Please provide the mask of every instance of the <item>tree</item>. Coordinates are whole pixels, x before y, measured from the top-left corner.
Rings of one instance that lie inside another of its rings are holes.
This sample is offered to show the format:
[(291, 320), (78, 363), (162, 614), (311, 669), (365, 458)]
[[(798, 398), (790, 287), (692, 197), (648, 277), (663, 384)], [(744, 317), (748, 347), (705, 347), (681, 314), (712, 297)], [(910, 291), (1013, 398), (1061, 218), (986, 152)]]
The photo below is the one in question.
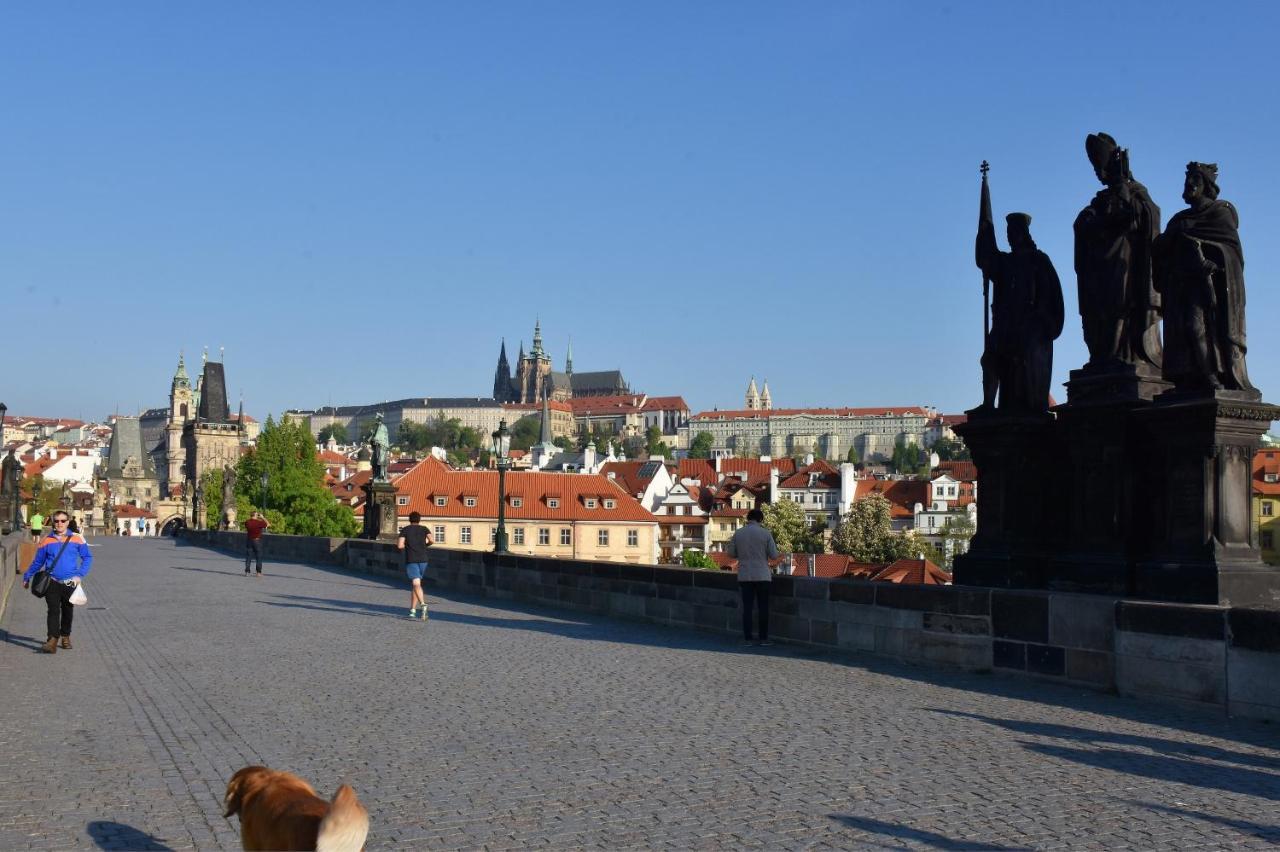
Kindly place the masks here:
[(967, 552), (969, 541), (976, 532), (976, 527), (967, 514), (945, 520), (942, 530), (943, 545), (942, 552), (943, 561), (937, 563), (951, 571), (955, 554)]
[(33, 497), (33, 507), (28, 510), (28, 519), (38, 512), (46, 520), (46, 529), (52, 529), (51, 524), (47, 522), (52, 513), (60, 508), (61, 484), (57, 482), (46, 482), (41, 474), (37, 474), (30, 477), (25, 477), (21, 480), (19, 488), (20, 493), (30, 493)]
[(932, 446), (932, 451), (936, 453), (941, 461), (962, 460), (966, 461), (971, 460), (971, 455), (966, 445), (959, 439), (941, 438)]
[(707, 431), (700, 431), (695, 436), (690, 443), (688, 457), (694, 459), (707, 459), (711, 457), (711, 451), (714, 444), (714, 435)]
[(685, 567), (695, 568), (709, 570), (718, 570), (719, 567), (713, 559), (701, 551), (696, 549), (687, 549), (682, 551), (682, 562)]
[(341, 423), (334, 423), (322, 428), (318, 434), (317, 439), (319, 443), (324, 444), (328, 442), (331, 437), (339, 444), (345, 444), (348, 440), (348, 431), (345, 425)]
[(655, 425), (650, 427), (646, 431), (646, 448), (647, 456), (660, 456), (664, 458), (670, 458), (670, 451), (667, 444), (661, 440), (662, 436), (661, 429)]
[(847, 454), (846, 461), (853, 464), (858, 464), (860, 460), (856, 449), (850, 448)]
[(565, 451), (574, 449), (575, 443), (572, 439), (567, 436), (558, 436), (553, 439), (553, 444)]
[(772, 533), (780, 551), (784, 553), (799, 552), (808, 540), (809, 527), (802, 508), (799, 504), (789, 500), (783, 500), (763, 506), (764, 520), (763, 525)]
[(873, 494), (863, 499), (856, 501), (842, 518), (833, 536), (832, 543), (835, 552), (848, 555), (860, 562), (877, 563), (888, 563), (907, 556), (914, 556), (921, 544), (912, 530), (897, 534), (892, 530), (891, 503), (881, 494)]
[[(269, 416), (254, 451), (242, 457), (237, 465), (236, 492), (239, 513), (251, 507), (261, 507), (265, 495), (268, 517), (276, 533), (315, 536), (352, 537), (359, 532), (359, 524), (349, 506), (336, 502), (324, 483), (324, 466), (316, 456), (309, 432), (300, 424), (276, 423)], [(205, 484), (205, 494), (212, 511), (214, 501), (209, 486)], [(221, 483), (214, 489), (221, 512)], [(263, 495), (262, 478), (264, 472), (267, 476), (268, 490)], [(246, 508), (239, 508), (242, 500)]]
[(205, 510), (204, 529), (218, 529), (221, 525), (223, 514), (223, 474), (221, 469), (208, 469), (203, 472), (199, 479), (199, 486), (202, 492)]
[(540, 439), (541, 425), (539, 415), (528, 415), (517, 420), (510, 428), (512, 449), (527, 450)]

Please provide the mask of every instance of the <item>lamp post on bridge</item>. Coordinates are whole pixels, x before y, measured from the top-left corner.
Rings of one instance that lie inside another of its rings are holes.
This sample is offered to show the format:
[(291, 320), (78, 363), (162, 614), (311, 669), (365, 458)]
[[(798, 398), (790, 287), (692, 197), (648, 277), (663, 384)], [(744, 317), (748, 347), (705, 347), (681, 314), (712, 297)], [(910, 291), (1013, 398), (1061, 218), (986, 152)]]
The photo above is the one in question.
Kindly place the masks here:
[(500, 423), (498, 430), (492, 433), (492, 447), (499, 475), (498, 514), (498, 522), (495, 538), (494, 553), (503, 554), (508, 553), (507, 540), (507, 534), (505, 526), (505, 474), (510, 468), (510, 461), (509, 452), (511, 436), (504, 418)]

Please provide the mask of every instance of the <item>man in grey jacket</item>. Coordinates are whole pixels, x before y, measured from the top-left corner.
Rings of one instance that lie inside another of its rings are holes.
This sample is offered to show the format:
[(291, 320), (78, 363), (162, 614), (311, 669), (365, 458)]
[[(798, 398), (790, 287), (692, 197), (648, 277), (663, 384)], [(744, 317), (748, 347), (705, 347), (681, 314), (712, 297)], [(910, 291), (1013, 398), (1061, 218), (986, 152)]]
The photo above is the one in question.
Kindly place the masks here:
[(748, 512), (746, 526), (738, 530), (728, 544), (727, 554), (738, 559), (738, 576), (742, 599), (742, 616), (744, 637), (747, 642), (753, 642), (752, 617), (753, 604), (757, 610), (759, 623), (759, 640), (755, 643), (763, 646), (772, 645), (768, 638), (769, 597), (772, 574), (772, 566), (781, 561), (782, 556), (772, 535), (762, 524), (764, 517), (762, 510), (753, 509)]

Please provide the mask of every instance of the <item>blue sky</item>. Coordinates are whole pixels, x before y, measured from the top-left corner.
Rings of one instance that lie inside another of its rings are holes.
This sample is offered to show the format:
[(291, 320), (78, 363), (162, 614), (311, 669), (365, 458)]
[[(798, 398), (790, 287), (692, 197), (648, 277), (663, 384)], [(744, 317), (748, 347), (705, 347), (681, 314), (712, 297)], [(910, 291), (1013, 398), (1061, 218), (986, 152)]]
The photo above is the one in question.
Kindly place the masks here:
[(1280, 398), (1280, 181), (1274, 40), (1280, 13), (1276, 4), (1127, 4), (763, 2), (12, 3), (0, 10), (0, 249), (8, 372), (0, 397), (13, 413), (95, 417), (163, 404), (180, 349), (198, 365), (201, 347), (225, 348), (229, 390), (252, 413), (414, 396), (488, 395), (501, 337), (513, 355), (538, 316), (559, 369), (571, 336), (577, 370), (620, 368), (637, 391), (683, 395), (696, 410), (739, 406), (749, 377), (768, 378), (776, 406), (927, 404), (958, 412), (980, 401), (981, 280), (972, 258), (981, 160), (989, 159), (995, 215), (1024, 209), (1063, 280), (1069, 320), (1055, 351), (1054, 391), (1086, 358), (1076, 310), (1071, 221), (1098, 188), (1082, 146), (1087, 133), (1104, 129), (1130, 149), (1133, 170), (1169, 218), (1177, 209), (1187, 160), (1219, 162), (1222, 194), (1239, 208), (1246, 263), (1251, 378), (1271, 399)]

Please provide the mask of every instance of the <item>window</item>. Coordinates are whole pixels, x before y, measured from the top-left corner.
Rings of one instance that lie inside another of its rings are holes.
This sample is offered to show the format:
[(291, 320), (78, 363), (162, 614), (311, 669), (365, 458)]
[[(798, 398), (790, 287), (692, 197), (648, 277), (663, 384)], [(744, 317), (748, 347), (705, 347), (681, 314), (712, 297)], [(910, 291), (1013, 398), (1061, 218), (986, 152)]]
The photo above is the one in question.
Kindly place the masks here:
[(627, 546), (632, 547), (638, 546), (638, 531), (634, 529), (629, 529), (627, 532)]
[(559, 502), (560, 502), (558, 498), (548, 498), (547, 503), (549, 508), (555, 509), (559, 507)]
[(436, 496), (435, 499), (435, 505), (438, 507), (445, 507), (447, 503), (447, 497), (443, 496)]
[(522, 508), (522, 498), (513, 496), (511, 499), (511, 504), (513, 508)]
[(597, 535), (598, 546), (609, 546), (609, 529), (599, 529)]
[(571, 545), (572, 541), (572, 536), (571, 529), (567, 528), (560, 528), (560, 544), (566, 546)]
[(604, 502), (604, 509), (614, 509), (616, 505), (616, 501), (607, 498)]
[(470, 544), (472, 539), (472, 528), (469, 526), (462, 526), (460, 529), (460, 544)]
[(446, 542), (446, 528), (442, 525), (435, 525), (433, 531), (433, 536), (435, 544), (442, 544)]
[(597, 500), (594, 498), (585, 498), (585, 507), (588, 509), (593, 509), (597, 508)]
[(467, 507), (476, 507), (476, 497), (465, 497), (464, 500), (464, 505)]
[(1272, 531), (1269, 530), (1261, 532), (1260, 537), (1260, 545), (1262, 549), (1270, 550), (1274, 548), (1274, 540)]
[(550, 539), (550, 532), (549, 528), (539, 528), (538, 533), (538, 545), (549, 545)]
[(514, 544), (519, 545), (525, 545), (525, 530), (521, 527), (514, 528)]
[(1269, 517), (1273, 515), (1274, 507), (1274, 503), (1268, 500), (1262, 502), (1261, 511), (1261, 515)]
[(407, 506), (409, 502), (409, 498), (406, 496), (397, 496), (397, 506)]
[(491, 545), (496, 544), (496, 527), (489, 527), (489, 542)]

